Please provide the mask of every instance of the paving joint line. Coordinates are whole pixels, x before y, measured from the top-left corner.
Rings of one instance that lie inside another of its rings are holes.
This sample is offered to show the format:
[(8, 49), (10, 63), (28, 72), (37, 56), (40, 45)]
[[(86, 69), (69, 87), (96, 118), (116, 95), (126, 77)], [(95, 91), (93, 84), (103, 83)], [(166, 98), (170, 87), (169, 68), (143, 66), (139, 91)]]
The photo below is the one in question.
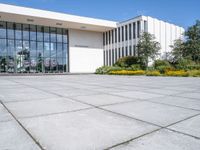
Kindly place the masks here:
[(45, 150), (42, 145), (41, 145), (39, 141), (37, 141), (35, 137), (29, 132), (17, 118), (7, 107), (1, 100), (0, 102), (7, 111), (10, 115), (11, 113), (11, 115), (14, 119), (19, 125), (29, 136), (33, 141), (41, 150)]
[(151, 103), (152, 103), (164, 105), (169, 106), (180, 108), (188, 110), (198, 111), (199, 113), (200, 109), (196, 109), (190, 108), (185, 107), (176, 105), (163, 103), (161, 102), (156, 102), (149, 99), (145, 100), (143, 100)]
[(62, 114), (65, 114), (77, 112), (87, 110), (94, 109), (94, 107), (89, 107), (87, 108), (80, 109), (69, 111), (58, 112), (54, 113), (50, 113), (37, 115), (32, 116), (18, 117), (20, 119), (25, 119), (36, 118), (50, 116)]
[[(78, 100), (75, 100), (70, 97), (66, 97), (67, 98), (70, 98), (72, 100), (85, 104), (93, 106), (95, 108), (102, 110), (118, 115), (128, 118), (142, 122), (148, 124), (159, 127), (159, 128), (153, 131), (154, 132), (147, 133), (138, 137), (136, 137), (127, 141), (114, 145), (114, 147), (112, 146), (106, 149), (108, 149), (113, 148), (117, 146), (122, 145), (129, 142), (134, 140), (136, 139), (152, 133), (158, 131), (162, 129), (165, 129), (170, 130), (166, 127), (173, 125), (171, 124), (165, 127), (163, 127), (159, 125), (149, 122), (135, 118), (125, 115), (118, 113), (108, 110), (101, 108), (101, 107), (86, 103), (83, 102)], [(186, 120), (196, 116), (200, 114), (195, 114), (197, 115), (191, 116), (189, 117), (174, 123), (173, 124), (179, 123)], [(180, 132), (177, 131), (177, 133), (183, 134), (191, 137), (195, 138), (195, 137), (188, 134), (187, 134)], [(57, 95), (61, 97), (65, 97), (56, 93), (52, 93), (52, 94)], [(48, 93), (50, 92), (48, 91), (44, 91)], [(37, 89), (43, 91), (40, 89), (36, 88)], [(23, 85), (27, 86), (26, 84)], [(36, 87), (32, 87), (34, 88)], [(174, 130), (173, 132), (175, 132)]]
[(127, 144), (133, 141), (142, 137), (153, 133), (158, 131), (162, 129), (163, 128), (159, 128), (150, 132), (148, 132), (139, 136), (132, 138), (128, 140), (114, 145), (104, 149), (105, 150), (109, 150), (113, 148), (117, 147), (121, 145)]
[(109, 149), (122, 145), (127, 144), (132, 141), (133, 141), (142, 137), (153, 133), (163, 129), (166, 129), (171, 131), (174, 132), (187, 136), (200, 140), (200, 138), (189, 134), (178, 131), (177, 131), (173, 129), (168, 128), (168, 127), (173, 125), (184, 121), (190, 119), (199, 115), (200, 115), (200, 113), (186, 118), (184, 119), (171, 124), (157, 129), (154, 131), (147, 133), (143, 135), (141, 135), (137, 137), (133, 138), (121, 143), (119, 143), (108, 148), (105, 150)]

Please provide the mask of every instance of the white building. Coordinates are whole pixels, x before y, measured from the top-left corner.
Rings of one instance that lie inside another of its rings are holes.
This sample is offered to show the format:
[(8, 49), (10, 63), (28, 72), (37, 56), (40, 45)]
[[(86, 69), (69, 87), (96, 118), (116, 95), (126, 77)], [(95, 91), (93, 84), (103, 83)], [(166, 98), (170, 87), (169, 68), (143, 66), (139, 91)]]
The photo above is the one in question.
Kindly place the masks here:
[(171, 50), (169, 46), (172, 45), (174, 40), (181, 38), (184, 31), (183, 28), (166, 22), (149, 17), (144, 16), (140, 16), (130, 20), (120, 23), (111, 21), (96, 19), (65, 14), (41, 10), (16, 6), (3, 4), (0, 4), (0, 72), (13, 73), (19, 73), (23, 72), (32, 73), (49, 73), (53, 72), (58, 73), (63, 73), (67, 72), (74, 73), (89, 73), (94, 72), (96, 68), (105, 65), (111, 65), (115, 63), (118, 58), (130, 55), (137, 55), (136, 48), (137, 43), (142, 32), (145, 31), (155, 35), (157, 41), (161, 43), (162, 51), (161, 49), (161, 54), (163, 57), (166, 52)]

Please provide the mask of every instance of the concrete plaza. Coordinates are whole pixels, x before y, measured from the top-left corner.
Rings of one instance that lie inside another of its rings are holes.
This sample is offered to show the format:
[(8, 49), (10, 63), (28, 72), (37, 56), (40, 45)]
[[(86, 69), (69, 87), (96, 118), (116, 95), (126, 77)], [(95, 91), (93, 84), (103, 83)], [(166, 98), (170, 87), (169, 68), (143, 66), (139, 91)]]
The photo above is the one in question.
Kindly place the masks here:
[(0, 150), (38, 150), (42, 149), (51, 150), (93, 150), (112, 149), (135, 150), (200, 150), (200, 78), (153, 77), (90, 75), (48, 75), (46, 76), (0, 76)]

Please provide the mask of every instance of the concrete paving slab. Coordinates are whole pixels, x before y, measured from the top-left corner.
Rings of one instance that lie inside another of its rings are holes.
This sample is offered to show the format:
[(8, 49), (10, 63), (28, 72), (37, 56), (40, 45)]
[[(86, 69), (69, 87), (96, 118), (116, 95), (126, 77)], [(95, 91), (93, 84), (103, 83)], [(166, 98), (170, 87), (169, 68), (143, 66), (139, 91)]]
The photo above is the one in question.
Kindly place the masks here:
[(189, 110), (171, 106), (153, 103), (145, 101), (141, 101), (139, 102), (133, 102), (129, 103), (119, 104), (108, 106), (104, 106), (103, 108), (111, 111), (119, 113), (125, 115), (135, 118), (145, 121), (162, 126), (166, 126), (181, 120), (199, 113), (198, 111)]
[(93, 89), (93, 91), (105, 93), (109, 93), (108, 94), (110, 93), (114, 93), (119, 92), (128, 91), (123, 89), (109, 88), (99, 88), (97, 89)]
[(133, 101), (137, 101), (136, 100), (127, 98), (123, 98), (123, 97), (116, 96), (105, 94), (98, 94), (98, 95), (82, 96), (73, 97), (73, 99), (74, 99), (90, 104), (97, 106), (104, 105), (108, 105), (118, 103)]
[(178, 97), (174, 96), (165, 96), (167, 97), (158, 98), (154, 98), (147, 100), (150, 101), (151, 101), (160, 103), (172, 105), (177, 106), (183, 107), (185, 108), (199, 110), (200, 112), (200, 101), (198, 100), (187, 98)]
[(184, 133), (197, 137), (199, 137), (200, 139), (200, 115), (195, 117), (194, 117), (190, 119), (184, 121), (169, 127), (171, 129)]
[(41, 150), (23, 129), (14, 121), (9, 121), (7, 122), (0, 122), (0, 149), (3, 150)]
[[(48, 150), (71, 149), (103, 149), (126, 142), (134, 138), (133, 142), (140, 136), (141, 139), (150, 135), (154, 138), (147, 138), (144, 143), (144, 147), (139, 147), (139, 149), (162, 150), (169, 149), (177, 150), (184, 149), (188, 150), (199, 149), (199, 144), (193, 136), (199, 136), (198, 132), (199, 120), (192, 115), (199, 113), (199, 99), (200, 82), (199, 78), (160, 77), (126, 76), (117, 76), (81, 75), (54, 75), (52, 76), (12, 76), (0, 78), (0, 99), (4, 99), (3, 103), (8, 106), (12, 113), (20, 120), (22, 124), (34, 137), (38, 141)], [(17, 129), (11, 134), (9, 128), (13, 126), (17, 128), (17, 125), (11, 125), (4, 124), (4, 128), (0, 126), (0, 140), (3, 139), (4, 146), (8, 144), (7, 149), (13, 149), (15, 142), (25, 145), (31, 145), (29, 142), (29, 136), (23, 136)], [(179, 121), (176, 125), (172, 126), (176, 132), (163, 132), (158, 136), (157, 132), (144, 135), (156, 129), (159, 130), (157, 126), (152, 126), (151, 123), (143, 123), (147, 121), (164, 126)], [(79, 110), (85, 101), (97, 106), (102, 104), (107, 105), (112, 108), (114, 112), (104, 111), (100, 107)], [(65, 103), (62, 99), (78, 97), (80, 102), (70, 103)], [(7, 120), (4, 108), (0, 112), (0, 118), (6, 118), (1, 123), (5, 123), (13, 121)], [(137, 117), (143, 121), (137, 121), (129, 117)], [(34, 145), (24, 149), (35, 149)], [(5, 140), (4, 134), (11, 135)], [(186, 119), (190, 116), (195, 118), (194, 120)], [(187, 97), (181, 97), (183, 92)], [(125, 101), (128, 99), (133, 100), (133, 102)], [(176, 96), (180, 91), (180, 95)], [(159, 104), (161, 100), (163, 104)], [(136, 98), (141, 98), (136, 101)], [(198, 111), (191, 110), (192, 108)], [(7, 140), (8, 139), (16, 139), (14, 140)], [(17, 140), (22, 138), (22, 141)], [(26, 133), (24, 129), (21, 130)], [(128, 149), (135, 149), (131, 147)]]
[(10, 90), (12, 91), (8, 90), (9, 91), (5, 92), (2, 94), (1, 95), (3, 98), (3, 100), (2, 100), (4, 103), (9, 102), (17, 101), (21, 101), (38, 100), (43, 99), (54, 98), (58, 97), (58, 96), (48, 93), (38, 90), (26, 87), (25, 89), (24, 87), (24, 91), (20, 89), (21, 90)]
[(200, 92), (186, 92), (188, 93), (177, 94), (177, 96), (179, 96), (183, 97), (196, 99), (200, 100)]
[(57, 113), (73, 111), (87, 108), (91, 107), (91, 106), (79, 103), (66, 98), (52, 98), (50, 99), (41, 100), (35, 101), (29, 101), (17, 102), (7, 103), (5, 104), (13, 114), (17, 117), (32, 117), (36, 116), (52, 114)]
[(172, 95), (181, 93), (181, 91), (172, 90), (166, 89), (159, 89), (155, 88), (157, 89), (148, 89), (143, 91), (145, 92), (152, 93), (164, 95)]
[(184, 135), (167, 130), (164, 129), (156, 132), (135, 140), (126, 144), (113, 148), (113, 150), (199, 150), (200, 148), (200, 140)]
[(68, 149), (73, 150), (85, 150), (90, 149), (101, 150), (118, 143), (122, 141), (129, 140), (131, 138), (136, 137), (151, 131), (157, 129), (157, 127), (153, 126), (134, 120), (122, 117), (102, 110), (93, 109), (91, 110), (87, 110), (76, 112), (55, 115), (43, 117), (22, 119), (20, 120), (23, 124), (29, 131), (33, 136), (37, 138), (40, 143), (49, 150), (63, 150)]
[(9, 114), (8, 111), (4, 108), (2, 104), (0, 104), (0, 122), (3, 122), (8, 121), (13, 119), (11, 115), (10, 116), (10, 112)]
[(112, 93), (115, 95), (123, 96), (129, 98), (139, 99), (144, 100), (152, 98), (161, 97), (163, 97), (163, 95), (158, 94), (148, 93), (137, 91), (130, 91), (128, 92), (124, 92)]
[(98, 94), (101, 92), (97, 92), (90, 90), (86, 90), (78, 89), (75, 89), (71, 90), (58, 90), (54, 91), (54, 93), (67, 97), (81, 96), (86, 95), (93, 95)]

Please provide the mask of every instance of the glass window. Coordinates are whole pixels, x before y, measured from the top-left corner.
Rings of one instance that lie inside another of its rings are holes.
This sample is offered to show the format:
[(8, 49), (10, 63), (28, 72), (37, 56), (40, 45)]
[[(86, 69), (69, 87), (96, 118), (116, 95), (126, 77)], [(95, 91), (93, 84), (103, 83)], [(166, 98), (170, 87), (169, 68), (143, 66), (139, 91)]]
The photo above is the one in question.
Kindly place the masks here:
[(63, 57), (63, 50), (62, 43), (57, 43), (57, 57)]
[(63, 43), (68, 43), (68, 30), (67, 29), (63, 29)]
[(36, 57), (37, 56), (36, 53), (36, 42), (35, 41), (31, 41), (30, 44), (30, 56), (32, 57)]
[(23, 51), (29, 52), (29, 41), (23, 41)]
[(64, 72), (68, 71), (68, 67), (67, 64), (68, 64), (67, 60), (68, 62), (67, 58), (64, 57), (63, 60), (63, 66)]
[(63, 58), (62, 57), (58, 57), (57, 60), (58, 70), (59, 72), (63, 72)]
[(122, 41), (124, 41), (124, 27), (122, 27)]
[(44, 57), (50, 57), (50, 43), (48, 42), (44, 42)]
[(112, 43), (114, 43), (114, 31), (112, 29)]
[(144, 32), (148, 32), (148, 30), (147, 21), (144, 21)]
[(15, 25), (16, 27), (15, 34), (15, 38), (19, 40), (23, 39), (22, 38), (21, 24), (17, 24)]
[(12, 23), (7, 23), (7, 31), (8, 39), (14, 39), (14, 24)]
[(39, 56), (43, 57), (43, 42), (37, 42), (37, 54), (38, 58)]
[(2, 57), (0, 54), (0, 72), (7, 72), (6, 67), (7, 62), (6, 57)]
[(7, 53), (6, 48), (6, 39), (0, 39), (0, 56), (6, 56)]
[(106, 39), (106, 46), (108, 43), (108, 37), (107, 39), (108, 33), (106, 31), (106, 36), (105, 41)]
[(37, 41), (43, 41), (43, 32), (44, 28), (41, 26), (37, 26)]
[(117, 41), (117, 29), (115, 29), (115, 44)]
[[(29, 72), (33, 73), (40, 72), (62, 72), (68, 70), (67, 63), (68, 65), (68, 29), (54, 28), (25, 24), (16, 23), (12, 22), (6, 22), (0, 21), (0, 72), (19, 72), (27, 73)], [(49, 60), (49, 67), (45, 67), (45, 60)]]
[(105, 51), (105, 50), (103, 51), (104, 63), (104, 67), (106, 64), (105, 58), (106, 60)]
[(119, 43), (121, 39), (120, 38), (120, 34), (121, 36), (120, 32), (120, 28), (118, 28), (118, 41)]
[(14, 40), (8, 40), (8, 56), (15, 56), (15, 49), (14, 44)]
[(134, 54), (135, 57), (136, 55), (136, 48), (135, 44), (133, 48)]
[(105, 44), (105, 33), (103, 33), (103, 47)]
[(139, 25), (141, 25), (139, 20), (138, 22), (137, 20), (137, 38), (140, 38), (141, 26)]
[(16, 50), (17, 54), (22, 52), (22, 41), (20, 40), (16, 40)]
[(49, 42), (50, 40), (49, 27), (45, 27), (44, 30), (44, 41)]
[(106, 65), (110, 65), (108, 63), (108, 50), (106, 50)]
[(29, 25), (23, 24), (23, 40), (29, 40), (29, 27), (30, 29)]
[(112, 49), (112, 64), (114, 64), (114, 49)]
[(132, 38), (132, 31), (131, 24), (129, 24), (129, 40), (133, 39)]
[(51, 45), (50, 44), (51, 48), (51, 57), (56, 57), (56, 43), (50, 43)]
[(125, 29), (125, 37), (127, 41), (128, 39), (128, 26), (126, 24)]
[(109, 66), (111, 66), (111, 59), (112, 61), (111, 54), (111, 50), (109, 50)]
[(132, 46), (129, 46), (129, 55), (132, 56)]
[(133, 26), (133, 39), (137, 38), (136, 37), (136, 31), (135, 33), (136, 27), (136, 23), (134, 21)]
[(56, 28), (52, 28), (51, 26), (50, 30), (51, 42), (56, 42)]
[(68, 45), (67, 44), (63, 44), (63, 57), (69, 57), (67, 56), (68, 54), (67, 55), (68, 50)]
[(126, 45), (125, 51), (126, 49), (126, 54), (124, 55), (128, 56), (128, 47)]
[(111, 34), (109, 30), (108, 35), (109, 45), (111, 42)]
[(115, 63), (117, 60), (117, 47), (115, 50)]
[(57, 71), (57, 65), (58, 65), (56, 57), (52, 57), (54, 58), (51, 58), (50, 65), (51, 65), (51, 69), (53, 72)]
[(119, 54), (118, 58), (121, 58), (121, 49), (119, 48), (118, 50)]
[(122, 47), (122, 57), (124, 57), (124, 47)]
[(0, 22), (0, 38), (6, 38), (6, 23), (4, 22)]
[(57, 42), (62, 42), (62, 29), (58, 28), (57, 31)]
[(30, 40), (35, 41), (36, 41), (36, 26), (34, 25), (30, 25)]

